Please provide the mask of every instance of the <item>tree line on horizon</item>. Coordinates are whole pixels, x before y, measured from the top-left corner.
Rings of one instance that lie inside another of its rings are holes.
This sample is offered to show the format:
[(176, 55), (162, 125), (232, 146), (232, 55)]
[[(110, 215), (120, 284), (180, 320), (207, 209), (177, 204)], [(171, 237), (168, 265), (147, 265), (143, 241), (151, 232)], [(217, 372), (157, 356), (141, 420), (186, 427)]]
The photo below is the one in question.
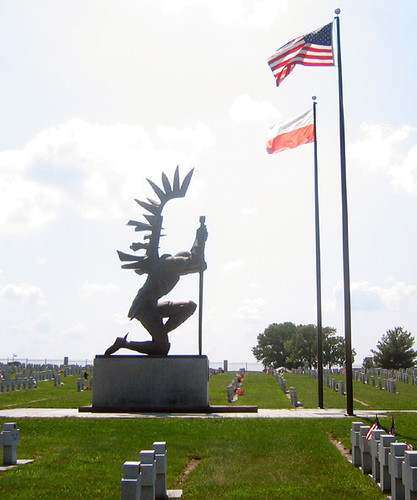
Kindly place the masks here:
[[(271, 367), (275, 368), (284, 367), (289, 369), (301, 367), (317, 368), (317, 326), (313, 324), (305, 325), (296, 325), (291, 322), (278, 323), (271, 324), (261, 333), (257, 337), (257, 345), (251, 349), (254, 357), (266, 367)], [(373, 367), (391, 369), (409, 368), (414, 366), (417, 351), (413, 350), (414, 339), (409, 332), (401, 327), (396, 327), (392, 330), (388, 330), (377, 344), (376, 349), (371, 349), (373, 357), (365, 358), (364, 363), (365, 368)], [(345, 362), (345, 340), (343, 336), (338, 336), (335, 327), (322, 327), (323, 366), (330, 369), (334, 367), (342, 367)], [(356, 353), (352, 348), (352, 362)]]

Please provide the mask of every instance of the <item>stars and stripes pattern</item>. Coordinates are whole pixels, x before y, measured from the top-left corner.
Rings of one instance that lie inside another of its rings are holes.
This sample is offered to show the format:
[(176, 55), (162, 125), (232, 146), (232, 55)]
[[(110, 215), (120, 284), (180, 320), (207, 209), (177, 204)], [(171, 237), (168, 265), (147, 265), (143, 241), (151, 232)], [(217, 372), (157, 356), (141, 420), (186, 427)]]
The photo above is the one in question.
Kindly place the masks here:
[(291, 41), (279, 49), (268, 59), (268, 63), (276, 79), (277, 87), (290, 73), (294, 69), (295, 65), (300, 64), (306, 66), (334, 66), (334, 59), (332, 41), (332, 34), (333, 24), (331, 23), (323, 27), (306, 35), (297, 38)]
[(373, 423), (370, 427), (366, 434), (366, 439), (369, 440), (371, 439), (373, 431), (381, 428), (380, 423), (378, 419), (378, 417), (376, 417), (374, 422)]

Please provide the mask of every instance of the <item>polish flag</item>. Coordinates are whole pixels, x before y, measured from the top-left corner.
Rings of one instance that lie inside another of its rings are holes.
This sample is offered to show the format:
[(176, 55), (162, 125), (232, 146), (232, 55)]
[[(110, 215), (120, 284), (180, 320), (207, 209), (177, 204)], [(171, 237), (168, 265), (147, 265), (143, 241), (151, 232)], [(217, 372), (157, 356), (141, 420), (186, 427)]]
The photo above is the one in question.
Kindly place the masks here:
[(314, 142), (314, 130), (313, 111), (312, 109), (297, 117), (272, 127), (270, 131), (270, 139), (268, 140), (266, 149), (269, 154), (276, 153), (297, 147), (303, 144)]

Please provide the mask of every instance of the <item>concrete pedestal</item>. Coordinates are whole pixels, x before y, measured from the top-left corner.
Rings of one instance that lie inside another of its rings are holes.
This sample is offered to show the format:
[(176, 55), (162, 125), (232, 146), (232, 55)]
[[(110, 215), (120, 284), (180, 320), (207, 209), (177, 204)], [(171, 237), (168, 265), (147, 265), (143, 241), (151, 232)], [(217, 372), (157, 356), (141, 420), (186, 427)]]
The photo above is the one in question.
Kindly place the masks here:
[(96, 355), (94, 362), (94, 379), (92, 405), (92, 411), (119, 411), (123, 412), (136, 411), (165, 411), (169, 412), (205, 409), (209, 408), (209, 362), (207, 356), (179, 356), (155, 357), (140, 355), (118, 355), (106, 356)]

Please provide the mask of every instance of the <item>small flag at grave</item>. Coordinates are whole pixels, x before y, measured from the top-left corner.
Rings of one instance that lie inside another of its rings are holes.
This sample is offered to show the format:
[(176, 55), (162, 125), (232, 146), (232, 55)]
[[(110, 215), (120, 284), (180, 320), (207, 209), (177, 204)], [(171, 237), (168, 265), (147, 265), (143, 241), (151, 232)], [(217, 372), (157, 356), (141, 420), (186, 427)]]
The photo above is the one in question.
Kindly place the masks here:
[(390, 434), (394, 436), (395, 436), (395, 428), (394, 423), (394, 419), (392, 416), (392, 421), (390, 430)]
[(376, 416), (375, 420), (371, 426), (366, 434), (366, 439), (369, 440), (371, 439), (373, 430), (376, 430), (381, 428), (380, 423), (377, 416)]

